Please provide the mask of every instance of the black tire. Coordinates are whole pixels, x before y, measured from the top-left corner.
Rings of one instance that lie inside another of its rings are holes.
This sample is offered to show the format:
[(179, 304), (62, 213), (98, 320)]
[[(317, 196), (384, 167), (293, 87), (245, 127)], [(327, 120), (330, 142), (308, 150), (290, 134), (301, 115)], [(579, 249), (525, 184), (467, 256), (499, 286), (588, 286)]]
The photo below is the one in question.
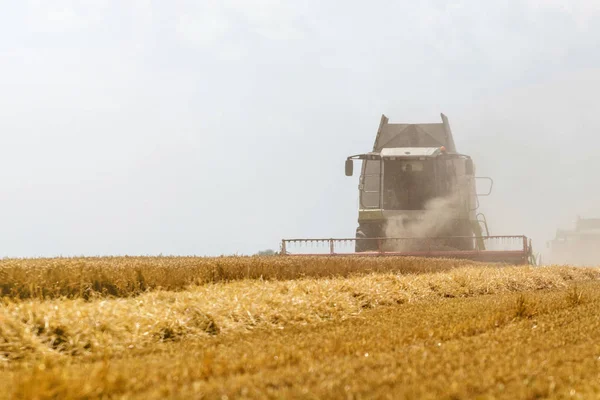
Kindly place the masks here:
[(368, 240), (373, 237), (371, 230), (364, 226), (359, 226), (356, 230), (356, 237), (355, 252), (377, 251), (377, 240)]

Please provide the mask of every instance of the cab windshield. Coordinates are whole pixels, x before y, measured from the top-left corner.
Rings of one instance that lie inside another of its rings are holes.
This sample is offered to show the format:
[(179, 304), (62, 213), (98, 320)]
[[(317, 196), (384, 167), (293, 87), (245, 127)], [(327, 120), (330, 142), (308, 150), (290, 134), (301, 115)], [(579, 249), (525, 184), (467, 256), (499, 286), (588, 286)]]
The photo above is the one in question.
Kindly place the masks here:
[(418, 160), (406, 159), (400, 160), (384, 160), (383, 199), (383, 203), (384, 209), (393, 210), (422, 210), (426, 207), (427, 202), (435, 197), (435, 172), (433, 159)]

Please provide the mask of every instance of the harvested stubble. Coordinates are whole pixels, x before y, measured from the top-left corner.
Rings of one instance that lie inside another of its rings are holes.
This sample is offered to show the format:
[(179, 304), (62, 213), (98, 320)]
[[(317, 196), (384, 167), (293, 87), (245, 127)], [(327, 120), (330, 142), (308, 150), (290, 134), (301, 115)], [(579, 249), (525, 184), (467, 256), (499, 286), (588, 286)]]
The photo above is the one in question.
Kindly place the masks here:
[[(453, 398), (480, 396), (518, 398), (600, 393), (600, 386), (588, 383), (600, 374), (598, 324), (594, 311), (600, 304), (600, 270), (592, 268), (464, 266), (458, 261), (395, 259), (298, 259), (270, 257), (205, 259), (189, 258), (125, 258), (53, 260), (4, 260), (1, 270), (11, 287), (0, 302), (0, 398), (74, 399), (79, 398), (265, 398), (364, 397)], [(88, 287), (99, 276), (115, 287), (114, 292)], [(140, 280), (140, 270), (145, 286), (132, 284)], [(253, 265), (260, 273), (247, 270)]]
[(485, 267), (462, 267), (443, 273), (429, 274), (401, 275), (388, 273), (363, 275), (346, 278), (307, 278), (288, 281), (247, 280), (209, 284), (190, 288), (179, 292), (157, 291), (149, 292), (136, 297), (92, 300), (72, 299), (6, 301), (0, 308), (0, 358), (6, 361), (36, 359), (47, 356), (60, 358), (75, 356), (91, 359), (110, 356), (135, 349), (150, 348), (160, 342), (212, 336), (235, 332), (246, 332), (258, 329), (282, 329), (292, 326), (313, 325), (328, 321), (339, 321), (358, 316), (367, 309), (442, 298), (464, 297), (566, 287), (568, 281), (600, 280), (600, 269), (512, 267), (505, 268)]
[(317, 257), (226, 257), (212, 258), (190, 257), (108, 257), (86, 258), (22, 259), (10, 259), (0, 260), (0, 297), (18, 298), (22, 299), (35, 298), (45, 299), (62, 297), (87, 299), (100, 296), (119, 297), (133, 296), (149, 290), (182, 290), (188, 286), (245, 279), (286, 280), (308, 277), (338, 277), (377, 272), (389, 272), (405, 274), (446, 271), (456, 267), (476, 264), (459, 260), (431, 260), (415, 258), (373, 258), (365, 257), (351, 258)]

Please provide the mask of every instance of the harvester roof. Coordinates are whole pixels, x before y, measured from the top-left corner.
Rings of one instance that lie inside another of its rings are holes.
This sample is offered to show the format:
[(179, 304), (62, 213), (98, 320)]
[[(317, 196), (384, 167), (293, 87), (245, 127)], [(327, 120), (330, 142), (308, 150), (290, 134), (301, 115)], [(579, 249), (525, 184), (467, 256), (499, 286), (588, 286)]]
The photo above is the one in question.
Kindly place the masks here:
[(449, 152), (454, 153), (456, 149), (448, 119), (444, 114), (441, 114), (442, 123), (419, 123), (415, 124), (405, 123), (389, 123), (389, 119), (384, 115), (382, 115), (379, 127), (373, 149), (375, 152), (380, 151), (385, 148), (414, 147), (440, 147), (445, 146)]
[(600, 230), (600, 218), (578, 218), (576, 222), (576, 231)]
[(600, 218), (582, 218), (578, 217), (575, 224), (575, 229), (568, 230), (564, 229), (558, 229), (556, 235), (555, 240), (565, 240), (573, 238), (594, 237), (600, 237)]

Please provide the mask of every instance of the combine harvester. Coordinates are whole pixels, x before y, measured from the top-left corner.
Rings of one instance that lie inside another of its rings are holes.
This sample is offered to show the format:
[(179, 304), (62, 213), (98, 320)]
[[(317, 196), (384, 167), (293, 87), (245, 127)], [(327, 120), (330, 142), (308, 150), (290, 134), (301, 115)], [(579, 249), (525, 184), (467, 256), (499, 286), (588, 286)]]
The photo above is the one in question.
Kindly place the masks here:
[[(480, 196), (486, 196), (491, 193), (493, 182), (489, 177), (475, 177), (475, 167), (471, 157), (457, 152), (447, 117), (441, 113), (442, 123), (412, 124), (390, 124), (386, 115), (382, 116), (372, 152), (348, 157), (345, 164), (345, 176), (353, 176), (354, 160), (362, 160), (359, 188), (358, 226), (355, 238), (283, 239), (281, 245), (281, 255), (384, 256), (407, 256), (466, 259), (487, 262), (495, 262), (513, 264), (533, 264), (531, 241), (525, 236), (490, 236), (485, 216), (478, 212)], [(489, 191), (478, 195), (475, 183), (477, 179), (488, 181)]]
[(554, 264), (563, 264), (583, 266), (587, 266), (600, 265), (600, 218), (582, 218), (578, 217), (576, 221), (574, 230), (557, 230), (556, 237), (547, 245), (550, 249), (550, 262)]

